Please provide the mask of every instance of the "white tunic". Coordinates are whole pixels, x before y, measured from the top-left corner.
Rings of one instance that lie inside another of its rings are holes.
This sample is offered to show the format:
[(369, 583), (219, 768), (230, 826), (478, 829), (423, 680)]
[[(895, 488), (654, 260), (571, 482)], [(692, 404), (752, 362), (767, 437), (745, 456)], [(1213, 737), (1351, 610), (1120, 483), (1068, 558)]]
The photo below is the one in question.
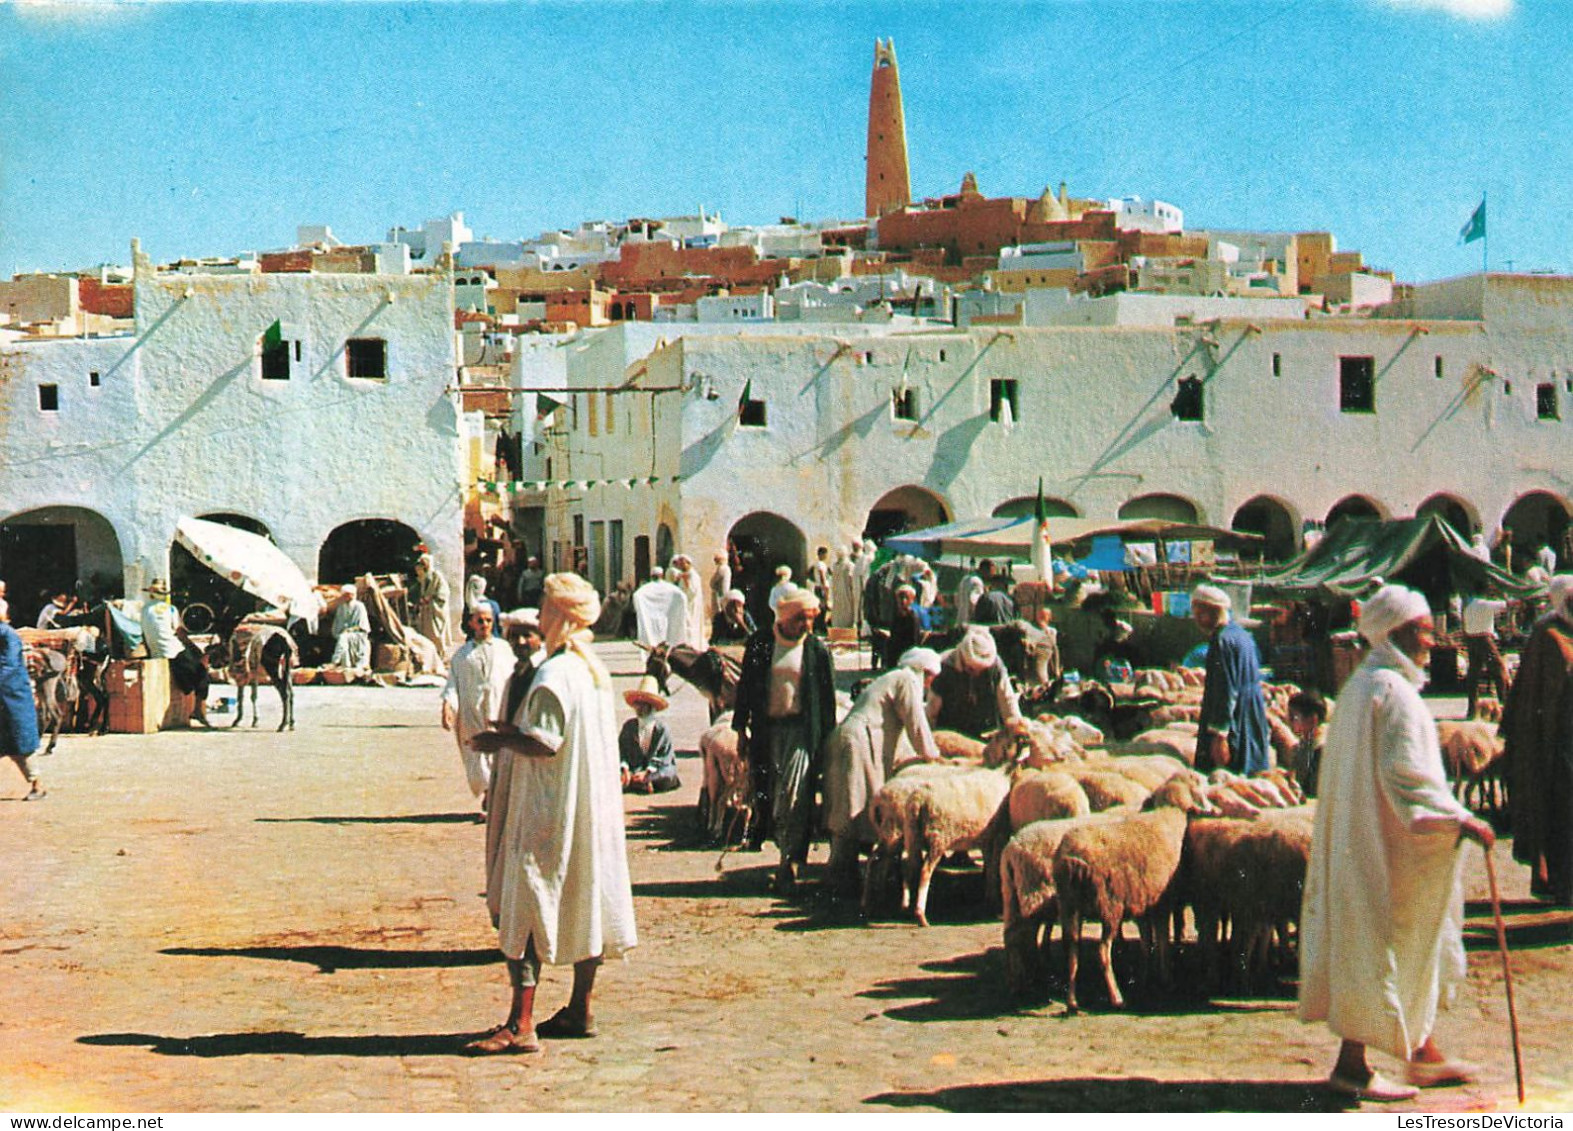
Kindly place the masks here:
[[(1461, 937), (1463, 913), (1458, 822), (1469, 816), (1447, 788), (1434, 719), (1418, 694), (1423, 673), (1389, 642), (1373, 650), (1342, 690), (1328, 728), (1320, 772), (1317, 811), (1302, 910), (1299, 1016), (1304, 1022), (1325, 1021), (1335, 1034), (1405, 1059), (1432, 1033), (1439, 1002), (1449, 1002), (1466, 973)], [(1416, 821), (1443, 818), (1447, 823), (1420, 830)]]
[(708, 621), (705, 615), (704, 594), (702, 583), (696, 570), (691, 569), (677, 574), (676, 583), (685, 596), (685, 642), (699, 651), (704, 651), (708, 647), (707, 638)]
[(637, 944), (625, 841), (614, 707), (610, 688), (596, 688), (589, 666), (576, 653), (563, 650), (541, 665), (517, 722), (523, 732), (556, 752), (551, 758), (514, 755), (498, 762), (498, 781), (492, 801), (500, 826), (500, 843), (488, 885), (488, 903), (498, 927), (500, 948), (507, 957), (520, 958), (532, 936), (536, 955), (545, 964), (564, 965), (599, 956), (618, 957)]
[(470, 747), (471, 738), (501, 716), (505, 705), (507, 688), (515, 663), (513, 649), (504, 641), (492, 635), (484, 643), (471, 639), (458, 649), (452, 660), (441, 700), (456, 713), (455, 736), (472, 793), (479, 798), (489, 788), (492, 757)]
[(685, 642), (687, 633), (687, 598), (679, 587), (663, 579), (648, 582), (634, 591), (632, 599), (635, 611), (637, 636), (640, 643), (649, 649), (663, 643), (672, 647)]
[(857, 628), (858, 595), (854, 564), (843, 556), (837, 559), (831, 568), (831, 611), (832, 625), (839, 628)]
[(836, 837), (855, 831), (863, 841), (872, 841), (874, 831), (867, 815), (868, 806), (897, 765), (918, 757), (930, 761), (941, 758), (924, 710), (923, 676), (908, 668), (898, 667), (874, 679), (826, 741), (824, 791), (827, 829)]

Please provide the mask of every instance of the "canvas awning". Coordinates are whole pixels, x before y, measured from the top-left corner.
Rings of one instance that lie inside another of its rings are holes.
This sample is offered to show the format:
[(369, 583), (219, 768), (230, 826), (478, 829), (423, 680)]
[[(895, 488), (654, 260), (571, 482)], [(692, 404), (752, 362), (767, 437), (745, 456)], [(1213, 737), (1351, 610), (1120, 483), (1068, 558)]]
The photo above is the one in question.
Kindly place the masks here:
[(175, 539), (200, 562), (225, 579), (287, 614), (303, 618), (314, 632), (322, 602), (300, 569), (279, 547), (265, 537), (211, 521), (186, 516), (177, 523)]
[(1316, 545), (1281, 568), (1254, 579), (1258, 590), (1295, 598), (1323, 593), (1345, 598), (1359, 598), (1371, 592), (1380, 581), (1403, 583), (1425, 594), (1437, 610), (1453, 595), (1477, 595), (1491, 587), (1511, 597), (1529, 597), (1544, 592), (1544, 587), (1515, 576), (1476, 556), (1469, 544), (1439, 516), (1427, 516), (1386, 521), (1347, 519), (1335, 525)]
[[(1028, 559), (1035, 539), (1036, 521), (1032, 516), (1014, 518), (968, 519), (886, 538), (882, 546), (895, 552), (913, 554), (932, 559), (950, 554), (966, 557), (997, 555)], [(1206, 540), (1235, 545), (1258, 544), (1263, 540), (1259, 535), (1196, 524), (1155, 519), (1109, 520), (1051, 516), (1047, 521), (1051, 545), (1060, 546), (1087, 542), (1100, 535), (1115, 536), (1124, 541), (1160, 541), (1170, 542)]]

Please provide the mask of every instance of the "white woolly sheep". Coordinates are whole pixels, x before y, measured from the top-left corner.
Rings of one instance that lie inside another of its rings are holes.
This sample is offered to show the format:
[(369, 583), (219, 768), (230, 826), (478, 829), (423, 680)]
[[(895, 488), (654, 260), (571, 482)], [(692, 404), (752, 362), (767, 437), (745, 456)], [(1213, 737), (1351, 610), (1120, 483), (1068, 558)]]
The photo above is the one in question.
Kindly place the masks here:
[(1482, 720), (1439, 720), (1437, 724), (1439, 743), (1447, 773), (1453, 779), (1458, 798), (1467, 808), (1500, 811), (1504, 803), (1501, 763), (1505, 746), (1498, 734), (1496, 724)]
[(1145, 811), (1105, 824), (1095, 824), (1072, 830), (1062, 840), (1054, 856), (1053, 877), (1067, 959), (1067, 1007), (1077, 1012), (1076, 978), (1081, 927), (1084, 918), (1095, 917), (1102, 924), (1099, 957), (1111, 1002), (1116, 1008), (1124, 1006), (1112, 971), (1112, 945), (1126, 917), (1136, 919), (1142, 939), (1144, 957), (1155, 949), (1161, 979), (1167, 976), (1167, 919), (1180, 863), (1189, 814), (1213, 811), (1196, 782), (1176, 777), (1153, 794)]

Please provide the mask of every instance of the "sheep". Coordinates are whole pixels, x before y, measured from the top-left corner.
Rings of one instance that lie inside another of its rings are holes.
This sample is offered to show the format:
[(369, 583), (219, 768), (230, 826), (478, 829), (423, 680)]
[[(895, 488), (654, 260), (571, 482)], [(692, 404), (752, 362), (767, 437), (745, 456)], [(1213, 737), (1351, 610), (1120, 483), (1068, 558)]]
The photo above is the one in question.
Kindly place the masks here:
[(1124, 1005), (1112, 972), (1112, 946), (1125, 918), (1136, 919), (1145, 950), (1156, 949), (1161, 978), (1167, 975), (1167, 921), (1189, 814), (1214, 811), (1196, 782), (1175, 777), (1153, 794), (1144, 811), (1107, 824), (1093, 824), (1068, 831), (1055, 853), (1052, 874), (1067, 957), (1067, 1008), (1077, 1013), (1076, 977), (1082, 920), (1094, 916), (1102, 923), (1099, 957), (1111, 1002), (1117, 1009)]
[(1448, 775), (1453, 779), (1459, 801), (1469, 807), (1500, 812), (1504, 801), (1501, 768), (1504, 746), (1495, 724), (1481, 720), (1439, 720), (1437, 724), (1439, 744)]
[(1069, 732), (1035, 720), (1020, 719), (1000, 728), (991, 735), (983, 751), (983, 764), (988, 767), (1012, 763), (1039, 768), (1082, 759), (1084, 752)]
[(1067, 734), (1079, 745), (1084, 748), (1102, 746), (1105, 741), (1104, 731), (1076, 715), (1057, 716), (1051, 713), (1044, 713), (1036, 716), (1037, 721)]
[[(964, 772), (969, 766), (948, 761), (934, 762), (919, 761), (906, 764), (891, 775), (870, 802), (868, 812), (876, 836), (869, 857), (862, 896), (862, 914), (871, 916), (875, 901), (887, 885), (889, 872), (903, 860), (907, 842), (910, 809), (916, 792), (934, 778)], [(906, 910), (909, 905), (909, 893), (904, 882), (901, 891), (901, 909)]]
[(1007, 986), (1014, 995), (1028, 993), (1036, 977), (1040, 961), (1047, 958), (1052, 927), (1058, 916), (1053, 877), (1053, 862), (1058, 846), (1068, 832), (1088, 824), (1116, 820), (1130, 814), (1128, 810), (1115, 809), (1093, 814), (1088, 813), (1027, 823), (1015, 832), (1001, 850), (999, 868), (999, 886), (1003, 917), (1003, 933)]
[(1095, 767), (1079, 766), (1071, 768), (1069, 772), (1085, 793), (1092, 811), (1100, 811), (1123, 805), (1134, 809), (1140, 808), (1152, 791), (1136, 781), (1131, 777), (1100, 765)]
[(983, 760), (985, 745), (981, 740), (955, 731), (945, 730), (934, 730), (933, 735), (936, 746), (944, 758), (951, 759), (959, 759), (981, 764)]
[[(894, 847), (893, 825), (899, 824), (903, 856), (903, 909), (910, 903), (920, 925), (927, 927), (926, 904), (934, 870), (946, 855), (982, 845), (1003, 816), (1011, 784), (1011, 771), (1006, 766), (927, 773), (903, 783), (904, 773), (894, 776), (876, 797), (873, 815), (879, 840), (875, 847), (885, 861)], [(869, 912), (877, 884), (875, 867), (872, 861), (864, 891), (864, 913)]]
[(1182, 900), (1191, 906), (1210, 988), (1220, 987), (1220, 947), (1231, 940), (1241, 988), (1250, 989), (1258, 957), (1264, 957), (1274, 928), (1286, 938), (1290, 924), (1297, 923), (1310, 850), (1314, 808), (1313, 804), (1265, 812), (1257, 819), (1222, 818), (1192, 820), (1186, 832), (1181, 886)]
[(983, 843), (986, 906), (991, 910), (999, 911), (1000, 873), (1000, 857), (1013, 833), (1035, 822), (1086, 815), (1092, 811), (1087, 795), (1075, 778), (1059, 770), (1023, 769), (1015, 775), (1007, 800), (1003, 819), (997, 820)]
[(1174, 777), (1194, 775), (1194, 771), (1178, 758), (1164, 754), (1119, 754), (1100, 762), (1089, 762), (1088, 766), (1100, 769), (1106, 768), (1130, 778), (1147, 789), (1149, 793), (1156, 790)]
[(1169, 754), (1177, 758), (1187, 766), (1194, 766), (1196, 759), (1197, 734), (1193, 731), (1188, 731), (1183, 723), (1173, 723), (1163, 728), (1144, 731), (1136, 736), (1131, 742), (1130, 746), (1148, 751)]

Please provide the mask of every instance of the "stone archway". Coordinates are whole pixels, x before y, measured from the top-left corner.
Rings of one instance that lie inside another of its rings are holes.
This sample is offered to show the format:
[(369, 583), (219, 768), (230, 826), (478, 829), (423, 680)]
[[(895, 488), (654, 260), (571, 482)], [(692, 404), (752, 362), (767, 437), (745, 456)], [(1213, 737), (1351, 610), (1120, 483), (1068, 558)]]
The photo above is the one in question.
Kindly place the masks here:
[[(1015, 497), (996, 506), (991, 513), (991, 517), (1018, 518), (1035, 516), (1037, 500), (1035, 495)], [(1046, 518), (1076, 518), (1081, 517), (1079, 509), (1072, 503), (1062, 498), (1046, 496), (1043, 501)]]
[(870, 509), (866, 518), (862, 536), (878, 542), (889, 536), (905, 531), (922, 529), (951, 521), (952, 512), (943, 498), (929, 489), (915, 485), (905, 485), (886, 492)]
[(768, 618), (767, 595), (775, 582), (774, 571), (779, 564), (790, 566), (795, 582), (803, 584), (807, 562), (807, 540), (802, 530), (789, 520), (772, 512), (756, 511), (738, 520), (727, 533), (727, 544), (732, 548), (737, 568), (732, 584), (745, 593), (748, 608), (758, 623), (764, 624)]
[(1502, 523), (1512, 549), (1511, 565), (1517, 571), (1535, 562), (1535, 554), (1547, 544), (1557, 553), (1559, 567), (1565, 566), (1570, 560), (1569, 548), (1566, 544), (1569, 525), (1569, 505), (1567, 499), (1550, 492), (1536, 490), (1519, 496), (1505, 514)]
[(88, 508), (58, 504), (18, 513), (0, 522), (0, 577), (6, 581), (11, 623), (32, 626), (47, 599), (40, 596), (44, 590), (74, 592), (91, 601), (124, 597), (125, 572), (120, 541), (108, 518)]
[(1416, 508), (1417, 518), (1433, 514), (1442, 518), (1466, 541), (1470, 540), (1481, 527), (1477, 514), (1469, 504), (1455, 496), (1445, 493), (1438, 493), (1428, 498)]
[(1328, 512), (1325, 521), (1325, 526), (1330, 530), (1342, 519), (1370, 520), (1380, 520), (1386, 517), (1381, 507), (1374, 501), (1363, 495), (1351, 495), (1337, 502)]
[(1232, 530), (1257, 534), (1263, 536), (1262, 553), (1265, 560), (1284, 561), (1295, 556), (1300, 545), (1299, 524), (1289, 506), (1277, 498), (1265, 495), (1259, 495), (1249, 500), (1236, 510), (1230, 524)]
[(1132, 498), (1119, 508), (1117, 515), (1120, 520), (1152, 519), (1186, 523), (1197, 523), (1202, 521), (1202, 515), (1196, 504), (1183, 496), (1161, 493), (1155, 493)]
[[(403, 522), (389, 519), (369, 518), (344, 523), (331, 531), (318, 552), (318, 581), (323, 584), (345, 584), (366, 573), (412, 575), (421, 539), (415, 530)], [(462, 602), (462, 586), (454, 592), (458, 602)]]

